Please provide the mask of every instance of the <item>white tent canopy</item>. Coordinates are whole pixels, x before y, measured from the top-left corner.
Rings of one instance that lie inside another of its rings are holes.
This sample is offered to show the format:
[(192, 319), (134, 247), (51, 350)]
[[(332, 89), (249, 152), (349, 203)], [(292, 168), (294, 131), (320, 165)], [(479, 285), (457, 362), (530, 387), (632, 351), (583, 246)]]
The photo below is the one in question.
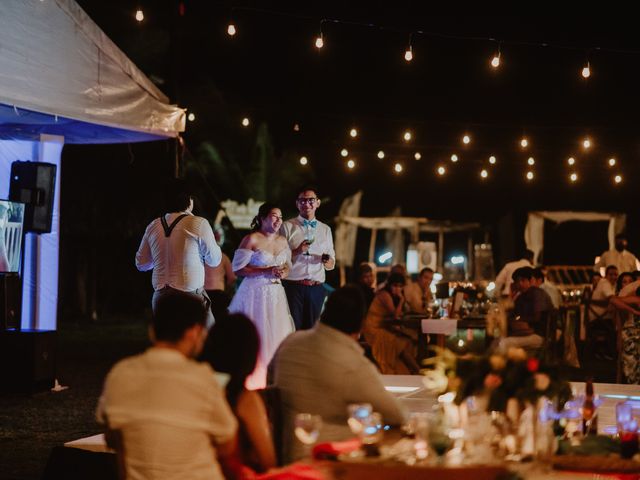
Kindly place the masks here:
[(545, 211), (529, 212), (527, 224), (525, 228), (524, 236), (526, 247), (534, 253), (534, 264), (537, 263), (538, 257), (544, 246), (544, 221), (548, 220), (556, 223), (560, 223), (568, 221), (605, 221), (609, 222), (608, 233), (609, 249), (614, 249), (614, 238), (616, 234), (620, 233), (624, 230), (626, 222), (626, 214), (613, 213), (585, 212), (559, 211), (553, 212)]
[[(25, 114), (21, 109), (53, 116), (52, 128), (37, 133), (64, 134), (58, 130), (69, 120), (141, 133), (141, 137), (128, 137), (125, 141), (148, 140), (154, 137), (173, 137), (184, 130), (184, 110), (169, 104), (165, 96), (126, 56), (100, 29), (73, 0), (7, 0), (2, 3), (0, 19), (0, 104), (10, 107), (10, 111), (0, 115), (0, 123), (22, 123), (43, 125), (43, 116)], [(108, 135), (97, 135), (93, 132), (88, 142), (80, 140), (73, 143), (106, 143), (120, 139), (110, 140)], [(9, 121), (11, 112), (15, 115), (14, 122)]]
[(16, 160), (52, 163), (57, 166), (52, 227), (51, 233), (39, 234), (27, 233), (23, 247), (24, 262), (21, 274), (23, 297), (21, 326), (27, 329), (55, 329), (57, 324), (60, 183), (62, 147), (66, 143), (112, 143), (157, 140), (175, 137), (184, 129), (185, 111), (168, 103), (168, 99), (153, 84), (108, 38), (73, 0), (4, 0), (0, 16), (0, 198), (8, 198), (11, 164)]

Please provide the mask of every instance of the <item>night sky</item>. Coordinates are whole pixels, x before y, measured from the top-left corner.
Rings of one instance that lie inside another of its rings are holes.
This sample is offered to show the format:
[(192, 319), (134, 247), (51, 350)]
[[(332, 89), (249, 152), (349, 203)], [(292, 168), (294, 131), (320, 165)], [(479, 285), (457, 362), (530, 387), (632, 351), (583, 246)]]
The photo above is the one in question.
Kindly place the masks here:
[[(266, 123), (278, 162), (271, 179), (294, 173), (317, 184), (326, 200), (318, 215), (333, 218), (343, 198), (363, 189), (362, 215), (385, 216), (399, 205), (405, 215), (481, 222), (492, 235), (500, 264), (521, 247), (525, 213), (531, 210), (582, 210), (627, 212), (631, 249), (640, 252), (640, 223), (635, 209), (640, 141), (638, 134), (640, 41), (631, 22), (599, 16), (564, 18), (554, 16), (438, 15), (417, 7), (416, 2), (342, 2), (338, 8), (326, 3), (313, 7), (288, 6), (287, 2), (123, 1), (78, 0), (79, 4), (118, 46), (175, 102), (197, 116), (183, 135), (190, 155), (197, 159), (203, 142), (214, 145), (225, 164), (244, 168), (255, 144), (258, 126)], [(130, 233), (148, 223), (154, 213), (154, 187), (172, 175), (174, 146), (169, 141), (155, 145), (65, 148), (67, 166), (80, 165), (86, 154), (110, 162), (102, 179), (91, 188), (107, 190), (113, 178), (124, 184), (115, 205), (106, 202), (99, 214), (109, 218), (129, 203)], [(550, 229), (549, 259), (559, 263), (583, 263), (606, 248), (606, 225), (569, 225)], [(234, 196), (204, 173), (201, 179), (212, 198)], [(510, 219), (514, 229), (510, 246), (496, 238), (501, 220)], [(75, 168), (67, 168), (65, 181), (74, 189), (90, 188)], [(293, 194), (284, 189), (277, 198), (291, 214)], [(358, 166), (349, 172), (340, 153), (346, 147)], [(535, 180), (526, 182), (527, 157), (535, 157)], [(414, 60), (409, 64), (403, 58), (411, 32)], [(500, 45), (501, 67), (492, 70), (489, 62)], [(325, 47), (320, 51), (313, 46), (322, 25)], [(587, 81), (579, 73), (588, 60), (593, 73)], [(231, 19), (238, 30), (233, 39), (225, 33)], [(587, 135), (594, 145), (587, 153), (580, 144)], [(414, 134), (411, 143), (403, 142), (402, 135), (407, 128)], [(144, 11), (144, 22), (133, 19), (137, 7)], [(525, 152), (518, 145), (524, 135), (531, 145)], [(574, 169), (580, 179), (573, 185), (567, 177)], [(439, 164), (448, 168), (445, 177), (435, 174)], [(460, 141), (465, 132), (473, 139), (467, 147)], [(401, 176), (392, 171), (397, 161), (404, 167)], [(297, 162), (302, 154), (310, 160), (305, 168)], [(623, 183), (614, 186), (613, 175), (622, 174)], [(360, 132), (355, 140), (348, 136), (352, 126)], [(606, 164), (611, 156), (618, 160), (615, 169)], [(566, 163), (571, 155), (577, 160), (573, 170)], [(455, 165), (448, 159), (454, 152), (461, 158)], [(490, 177), (481, 181), (480, 169), (486, 168)], [(488, 166), (489, 155), (496, 155), (496, 166)], [(244, 116), (251, 119), (250, 127), (240, 125)], [(386, 152), (383, 161), (377, 158), (378, 149)]]

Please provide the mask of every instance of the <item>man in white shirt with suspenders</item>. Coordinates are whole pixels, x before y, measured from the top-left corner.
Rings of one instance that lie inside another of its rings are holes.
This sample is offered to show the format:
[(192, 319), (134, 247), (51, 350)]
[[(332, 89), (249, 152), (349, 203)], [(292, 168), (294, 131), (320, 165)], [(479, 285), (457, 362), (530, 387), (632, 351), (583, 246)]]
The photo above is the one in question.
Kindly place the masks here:
[[(201, 298), (210, 307), (210, 301), (204, 289), (205, 272), (204, 263), (215, 268), (221, 261), (221, 250), (217, 244), (210, 223), (204, 218), (193, 215), (193, 199), (182, 182), (177, 182), (169, 199), (171, 212), (153, 220), (147, 227), (137, 252), (135, 260), (138, 270), (143, 271), (153, 270), (152, 283), (154, 290), (152, 305), (154, 309), (160, 296), (170, 294), (176, 291), (190, 293)], [(213, 321), (212, 314), (209, 321)]]

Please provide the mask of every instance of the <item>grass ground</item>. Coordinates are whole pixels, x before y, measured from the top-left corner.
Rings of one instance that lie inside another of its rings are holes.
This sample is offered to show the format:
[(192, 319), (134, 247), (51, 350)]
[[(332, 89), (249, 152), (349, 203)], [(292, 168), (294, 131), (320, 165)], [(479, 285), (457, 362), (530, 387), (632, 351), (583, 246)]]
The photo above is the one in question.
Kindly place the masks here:
[[(140, 320), (120, 320), (109, 323), (76, 325), (62, 324), (57, 333), (57, 375), (62, 385), (68, 385), (69, 389), (58, 393), (44, 392), (33, 395), (10, 395), (0, 396), (0, 479), (29, 480), (40, 478), (52, 448), (68, 441), (100, 433), (100, 428), (94, 420), (95, 407), (105, 375), (116, 361), (124, 357), (141, 351), (148, 345), (145, 324)], [(567, 373), (571, 380), (581, 381), (591, 374), (597, 382), (614, 382), (615, 371), (613, 362), (586, 359), (580, 369), (569, 369)]]

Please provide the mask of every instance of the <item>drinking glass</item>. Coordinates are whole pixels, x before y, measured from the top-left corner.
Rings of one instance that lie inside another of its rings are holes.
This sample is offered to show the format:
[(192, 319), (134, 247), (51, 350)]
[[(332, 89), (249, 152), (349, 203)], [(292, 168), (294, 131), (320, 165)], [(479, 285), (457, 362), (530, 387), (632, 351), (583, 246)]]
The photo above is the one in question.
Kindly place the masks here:
[[(315, 239), (315, 230), (312, 226), (307, 226), (305, 229), (305, 240), (309, 245), (309, 246), (314, 243)], [(305, 253), (307, 256), (311, 255), (308, 249)]]
[(438, 463), (444, 463), (444, 456), (453, 445), (453, 441), (449, 435), (450, 429), (442, 413), (439, 413), (433, 417), (428, 430), (428, 439), (429, 445), (436, 454), (438, 458)]
[(295, 428), (294, 432), (299, 441), (303, 443), (308, 448), (316, 442), (318, 438), (322, 424), (321, 416), (307, 413), (298, 413), (295, 418)]
[(372, 412), (369, 416), (362, 420), (362, 429), (359, 434), (361, 440), (363, 445), (375, 445), (383, 438), (384, 427), (381, 414), (377, 412)]
[(372, 413), (372, 405), (368, 403), (357, 403), (348, 405), (348, 409), (349, 417), (347, 422), (351, 430), (354, 434), (359, 435), (363, 428), (363, 423)]

